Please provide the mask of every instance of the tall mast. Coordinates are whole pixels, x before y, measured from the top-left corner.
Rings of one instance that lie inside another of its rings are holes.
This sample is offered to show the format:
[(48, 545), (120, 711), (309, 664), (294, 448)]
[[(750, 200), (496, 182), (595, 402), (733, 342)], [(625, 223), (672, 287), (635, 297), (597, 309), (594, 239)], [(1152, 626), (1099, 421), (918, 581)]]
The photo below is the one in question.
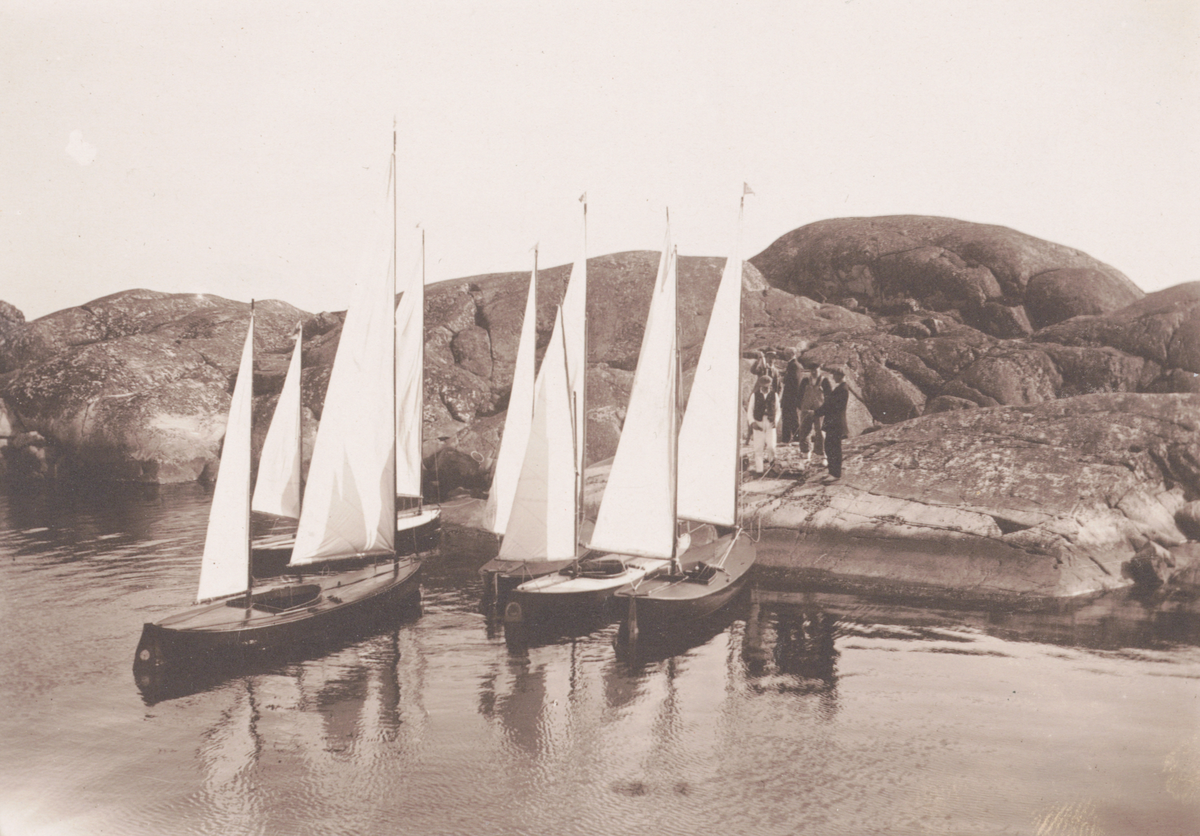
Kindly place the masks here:
[[(302, 414), (303, 410), (302, 399), (302, 385), (300, 389), (301, 397), (301, 407), (297, 410), (295, 424), (297, 443), (296, 455), (297, 455), (298, 505), (297, 512), (303, 509), (304, 490), (303, 465), (303, 425)], [(296, 343), (294, 349), (301, 357), (300, 368), (301, 373), (297, 382), (302, 384), (302, 356), (303, 320), (297, 322), (297, 330)]]
[(675, 308), (672, 312), (673, 327), (675, 332), (674, 349), (674, 360), (675, 366), (673, 394), (674, 416), (671, 424), (672, 438), (671, 486), (672, 502), (672, 514), (675, 521), (675, 534), (672, 538), (671, 547), (672, 570), (681, 570), (678, 561), (678, 472), (680, 413), (679, 407), (681, 368), (680, 346), (678, 322), (677, 263), (677, 246), (672, 247), (669, 278), (674, 283), (673, 294), (675, 301)]
[[(532, 298), (532, 314), (534, 318), (532, 326), (534, 335), (533, 340), (534, 345), (536, 345), (537, 290), (538, 282), (538, 264), (539, 246), (540, 242), (535, 242), (533, 249), (533, 262), (531, 278), (531, 284), (529, 292)], [(532, 362), (534, 366), (534, 378), (536, 382), (536, 373), (537, 367), (535, 350)], [(531, 416), (533, 411), (533, 402), (529, 403)]]
[(397, 398), (396, 385), (396, 277), (398, 270), (398, 233), (397, 226), (398, 204), (398, 179), (396, 150), (397, 146), (397, 134), (396, 121), (394, 118), (393, 129), (393, 147), (390, 160), (390, 183), (393, 201), (393, 251), (391, 261), (389, 299), (391, 310), (392, 340), (392, 371), (390, 378), (392, 405), (391, 413), (392, 417), (391, 426), (392, 448), (389, 496), (391, 508), (388, 525), (392, 532), (392, 547), (394, 559), (398, 570), (398, 556), (395, 540), (396, 512), (397, 508), (396, 485), (398, 465), (398, 454), (396, 432)]
[(735, 492), (734, 511), (734, 529), (740, 528), (741, 452), (741, 420), (742, 408), (740, 382), (741, 378), (741, 356), (743, 341), (742, 329), (743, 325), (741, 308), (742, 286), (741, 243), (745, 197), (749, 187), (744, 182), (739, 204), (738, 225), (736, 234), (734, 256), (738, 261), (738, 274), (736, 278), (738, 287), (737, 301), (738, 309), (738, 337), (737, 342), (738, 364), (738, 393), (735, 399), (737, 418), (736, 422), (738, 443), (734, 447), (735, 454), (733, 459)]
[(582, 195), (583, 211), (583, 276), (585, 280), (583, 297), (584, 318), (583, 327), (583, 354), (578, 372), (582, 377), (580, 392), (581, 403), (576, 405), (576, 409), (583, 412), (578, 421), (580, 430), (578, 442), (580, 446), (580, 453), (577, 457), (576, 494), (576, 534), (577, 540), (583, 517), (585, 478), (587, 462), (587, 374), (589, 354), (589, 329), (587, 323), (587, 224), (587, 192)]
[[(253, 568), (253, 547), (252, 526), (250, 522), (252, 518), (251, 503), (252, 490), (253, 486), (251, 481), (252, 461), (246, 471), (247, 488), (245, 499), (245, 513), (247, 541), (247, 580), (245, 609), (248, 618), (250, 612), (252, 591), (254, 583)], [(255, 303), (252, 298), (250, 305), (249, 332), (252, 341), (253, 337)], [(249, 381), (250, 391), (249, 403), (253, 404), (253, 372)], [(251, 360), (251, 373), (253, 368)], [(253, 354), (253, 346), (250, 353)]]
[[(581, 522), (580, 513), (582, 502), (581, 484), (582, 486), (579, 458), (576, 454), (575, 459), (576, 472), (574, 481), (575, 489), (575, 502), (574, 506), (572, 540), (574, 555), (578, 555), (578, 550)], [(564, 376), (570, 389), (570, 366), (567, 347), (566, 327), (560, 327), (563, 355), (563, 362)], [(564, 318), (561, 304), (556, 313), (556, 321), (562, 323)]]
[[(422, 477), (418, 479), (417, 507), (419, 515), (423, 509), (423, 438), (424, 414), (423, 407), (424, 385), (424, 290), (426, 278), (426, 254), (425, 229), (421, 227), (421, 274), (419, 291), (418, 310), (422, 323), (417, 360), (422, 382), (417, 388), (416, 396), (418, 405), (416, 412), (418, 425), (418, 454), (421, 458), (422, 464), (418, 469)], [(413, 292), (412, 287), (406, 292)]]

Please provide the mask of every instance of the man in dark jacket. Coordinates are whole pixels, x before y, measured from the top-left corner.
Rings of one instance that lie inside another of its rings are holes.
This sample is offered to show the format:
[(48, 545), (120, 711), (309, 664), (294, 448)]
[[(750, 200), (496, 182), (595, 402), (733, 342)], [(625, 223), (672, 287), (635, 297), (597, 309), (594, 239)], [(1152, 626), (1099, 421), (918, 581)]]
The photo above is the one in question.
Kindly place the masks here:
[(802, 384), (805, 378), (805, 373), (795, 348), (788, 351), (788, 361), (783, 376), (780, 398), (781, 420), (779, 441), (784, 445), (800, 441), (800, 397)]
[(848, 435), (846, 414), (850, 392), (847, 383), (844, 369), (840, 366), (830, 367), (828, 378), (821, 383), (825, 391), (824, 404), (816, 411), (823, 419), (825, 449), (829, 474), (834, 479), (839, 479), (842, 473), (842, 439)]

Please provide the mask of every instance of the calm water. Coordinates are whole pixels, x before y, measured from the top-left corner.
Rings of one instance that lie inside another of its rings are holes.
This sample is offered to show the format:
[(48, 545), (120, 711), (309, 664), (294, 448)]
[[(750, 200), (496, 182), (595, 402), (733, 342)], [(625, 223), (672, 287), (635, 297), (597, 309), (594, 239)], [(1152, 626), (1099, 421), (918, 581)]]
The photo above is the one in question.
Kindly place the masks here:
[(79, 489), (47, 495), (0, 493), (0, 835), (26, 834), (855, 834), (859, 833), (1188, 834), (1200, 832), (1200, 637), (1195, 616), (1155, 613), (1119, 595), (1069, 613), (1027, 615), (931, 609), (792, 590), (757, 588), (725, 620), (668, 648), (643, 648), (635, 658), (614, 649), (615, 624), (575, 637), (512, 643), (479, 612), (478, 557), (442, 555), (426, 562), (424, 610), (370, 636), (351, 638), (213, 680), (142, 694), (130, 668), (142, 623), (191, 602), (209, 501), (202, 489)]

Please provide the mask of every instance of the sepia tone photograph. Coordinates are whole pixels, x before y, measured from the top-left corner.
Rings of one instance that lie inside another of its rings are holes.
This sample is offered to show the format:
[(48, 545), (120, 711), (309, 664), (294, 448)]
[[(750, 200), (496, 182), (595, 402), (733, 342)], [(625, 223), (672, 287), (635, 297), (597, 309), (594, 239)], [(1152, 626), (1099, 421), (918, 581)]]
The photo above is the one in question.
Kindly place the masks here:
[(416, 834), (422, 836), (1009, 834), (1016, 836), (1186, 836), (1200, 831), (1200, 13), (1195, 0), (762, 0), (159, 2), (144, 0), (0, 0), (0, 836)]

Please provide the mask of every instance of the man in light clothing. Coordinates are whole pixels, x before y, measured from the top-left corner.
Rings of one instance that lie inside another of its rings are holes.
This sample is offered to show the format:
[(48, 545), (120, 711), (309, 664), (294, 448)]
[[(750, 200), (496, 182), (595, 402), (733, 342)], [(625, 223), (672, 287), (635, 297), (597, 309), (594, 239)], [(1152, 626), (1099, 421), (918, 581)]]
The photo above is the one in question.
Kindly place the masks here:
[(752, 473), (760, 474), (764, 473), (764, 458), (768, 464), (774, 464), (775, 454), (776, 428), (779, 424), (780, 416), (779, 394), (774, 390), (772, 377), (764, 375), (759, 377), (755, 390), (751, 394), (746, 405), (747, 416), (751, 432), (751, 441), (753, 460)]

